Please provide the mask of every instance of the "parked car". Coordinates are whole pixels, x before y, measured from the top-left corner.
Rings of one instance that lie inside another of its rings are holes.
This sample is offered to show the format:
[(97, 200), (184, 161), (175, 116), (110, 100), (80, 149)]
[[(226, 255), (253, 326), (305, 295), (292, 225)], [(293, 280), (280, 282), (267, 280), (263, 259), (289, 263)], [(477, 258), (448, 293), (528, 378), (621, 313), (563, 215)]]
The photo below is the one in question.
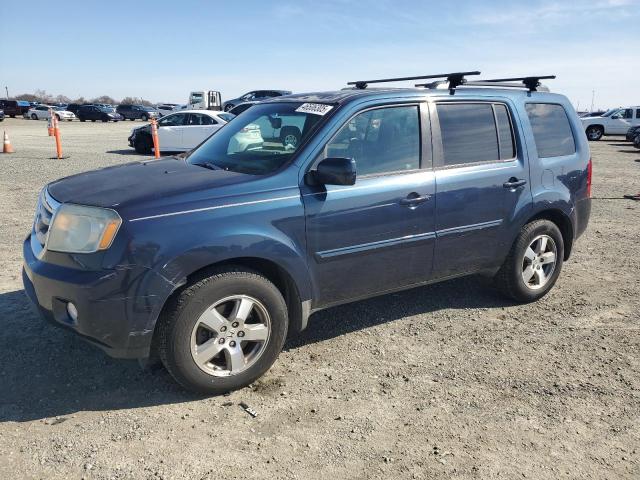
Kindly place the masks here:
[(28, 118), (35, 120), (49, 119), (50, 115), (49, 111), (53, 110), (55, 117), (59, 120), (73, 121), (76, 117), (72, 112), (68, 111), (62, 107), (58, 107), (45, 105), (42, 104), (30, 109), (27, 113)]
[(155, 108), (142, 105), (129, 105), (125, 104), (123, 105), (118, 105), (116, 108), (116, 112), (120, 114), (126, 120), (134, 120), (139, 119), (143, 121), (147, 121), (151, 118), (157, 118), (160, 116), (159, 112)]
[[(171, 113), (158, 120), (158, 139), (161, 152), (181, 152), (191, 150), (228, 122), (235, 117), (231, 114), (218, 111), (200, 110), (188, 110)], [(128, 139), (129, 145), (139, 153), (147, 154), (152, 152), (153, 144), (151, 133), (151, 126), (147, 124), (133, 129)]]
[(166, 103), (164, 104), (160, 104), (156, 105), (156, 109), (158, 110), (160, 118), (161, 116), (167, 115), (175, 111), (180, 109), (180, 105), (178, 104), (174, 104)]
[(229, 111), (233, 108), (239, 104), (249, 102), (258, 102), (270, 98), (282, 96), (289, 95), (293, 92), (285, 90), (254, 90), (256, 91), (251, 91), (237, 98), (226, 101), (223, 105), (223, 109), (226, 111)]
[[(266, 372), (275, 361), (288, 334), (294, 336), (304, 329), (311, 313), (351, 301), (470, 274), (488, 275), (505, 295), (518, 302), (532, 302), (546, 295), (556, 282), (578, 239), (587, 227), (591, 206), (591, 164), (589, 147), (580, 121), (566, 96), (531, 89), (461, 86), (448, 89), (370, 89), (362, 88), (266, 100), (238, 116), (185, 156), (128, 164), (79, 174), (47, 184), (40, 195), (34, 225), (23, 246), (25, 290), (44, 317), (81, 335), (115, 357), (153, 359), (157, 354), (172, 376), (187, 389), (215, 394), (246, 386)], [(296, 145), (270, 138), (254, 149), (238, 148), (237, 137), (266, 123), (279, 132), (287, 128), (301, 130)]]
[(2, 110), (0, 110), (0, 121), (3, 121), (5, 117), (4, 111)]
[(640, 135), (640, 125), (638, 126), (634, 126), (629, 128), (626, 134), (625, 138), (628, 142), (629, 141), (633, 142), (638, 135)]
[(72, 103), (67, 106), (66, 110), (71, 112), (77, 115), (79, 108), (83, 105), (75, 103)]
[(586, 112), (579, 113), (580, 118), (581, 117), (598, 117), (603, 116), (603, 115), (608, 112), (600, 110), (602, 111)]
[(90, 119), (93, 123), (97, 120), (104, 122), (124, 120), (122, 116), (114, 110), (103, 106), (91, 105), (83, 105), (78, 109), (77, 114), (78, 119), (82, 122)]
[(6, 113), (4, 114), (13, 118), (19, 115), (23, 115), (30, 109), (29, 102), (22, 101), (8, 100), (0, 100), (0, 108)]
[(236, 105), (235, 107), (234, 107), (228, 110), (228, 112), (232, 114), (237, 116), (238, 115), (259, 102), (247, 102)]
[(587, 117), (581, 118), (582, 123), (586, 133), (587, 137), (590, 141), (596, 141), (601, 139), (603, 135), (625, 135), (630, 127), (640, 125), (640, 106), (631, 106), (609, 111), (601, 117)]

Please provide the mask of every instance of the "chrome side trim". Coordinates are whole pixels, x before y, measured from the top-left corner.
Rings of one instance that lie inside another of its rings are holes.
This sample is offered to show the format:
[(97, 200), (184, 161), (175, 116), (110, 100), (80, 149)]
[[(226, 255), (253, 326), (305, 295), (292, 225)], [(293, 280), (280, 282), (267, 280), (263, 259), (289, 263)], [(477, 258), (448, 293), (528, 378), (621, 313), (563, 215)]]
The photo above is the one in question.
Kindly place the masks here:
[(421, 234), (411, 235), (363, 244), (356, 245), (318, 252), (315, 253), (316, 259), (320, 262), (328, 261), (348, 255), (356, 254), (384, 248), (388, 248), (415, 242), (430, 240), (436, 237), (435, 231)]
[(182, 211), (173, 212), (130, 219), (129, 222), (135, 222), (140, 221), (160, 218), (199, 212), (215, 210), (225, 208), (258, 204), (274, 201), (285, 200), (300, 198), (300, 194), (276, 198), (242, 202), (231, 204), (208, 207)]
[(503, 221), (502, 219), (497, 220), (462, 226), (439, 230), (435, 231), (437, 236), (443, 236), (460, 233), (464, 233), (470, 231), (476, 230), (496, 227), (501, 225)]

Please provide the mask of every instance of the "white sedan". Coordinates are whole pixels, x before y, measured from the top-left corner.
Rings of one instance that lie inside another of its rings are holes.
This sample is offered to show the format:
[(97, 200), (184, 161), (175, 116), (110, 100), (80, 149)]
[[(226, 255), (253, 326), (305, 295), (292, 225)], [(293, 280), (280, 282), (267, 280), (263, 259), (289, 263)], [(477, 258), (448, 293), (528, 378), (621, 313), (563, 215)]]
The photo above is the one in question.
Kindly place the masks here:
[[(234, 115), (220, 111), (198, 110), (182, 110), (162, 117), (158, 122), (158, 139), (161, 152), (182, 152), (191, 150), (232, 119)], [(149, 125), (132, 129), (128, 144), (139, 153), (152, 153), (153, 143), (151, 136), (151, 129)]]
[(49, 109), (53, 110), (54, 114), (58, 120), (66, 120), (71, 121), (77, 117), (71, 112), (66, 110), (62, 107), (53, 107), (45, 105), (39, 105), (29, 110), (26, 115), (29, 118), (35, 120), (48, 119), (50, 118)]

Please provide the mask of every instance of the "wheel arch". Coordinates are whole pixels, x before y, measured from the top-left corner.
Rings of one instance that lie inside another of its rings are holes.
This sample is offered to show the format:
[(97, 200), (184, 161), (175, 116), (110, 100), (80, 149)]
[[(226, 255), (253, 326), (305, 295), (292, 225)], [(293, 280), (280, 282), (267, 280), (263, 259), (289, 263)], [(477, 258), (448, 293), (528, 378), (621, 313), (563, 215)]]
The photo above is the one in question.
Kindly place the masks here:
[(572, 249), (575, 234), (573, 224), (570, 217), (564, 212), (558, 209), (545, 209), (534, 214), (524, 223), (526, 224), (538, 220), (544, 219), (552, 222), (558, 227), (563, 237), (564, 249), (564, 254), (563, 258), (565, 261), (569, 259)]

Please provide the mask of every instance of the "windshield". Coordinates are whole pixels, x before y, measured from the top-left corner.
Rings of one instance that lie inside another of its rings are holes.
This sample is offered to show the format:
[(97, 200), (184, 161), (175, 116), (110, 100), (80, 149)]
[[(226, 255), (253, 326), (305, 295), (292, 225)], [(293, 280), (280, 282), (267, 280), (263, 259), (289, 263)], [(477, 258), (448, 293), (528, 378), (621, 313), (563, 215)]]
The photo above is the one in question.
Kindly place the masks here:
[(608, 117), (612, 115), (620, 110), (619, 108), (615, 108), (607, 110), (604, 114), (600, 115), (603, 117)]
[[(300, 146), (316, 128), (323, 116), (317, 112), (327, 112), (333, 107), (326, 105), (293, 103), (258, 104), (232, 120), (191, 153), (186, 160), (190, 163), (211, 168), (218, 168), (236, 172), (257, 175), (264, 175), (274, 172), (288, 162), (294, 155)], [(314, 111), (313, 106), (324, 107)], [(313, 107), (304, 108), (309, 105)]]

